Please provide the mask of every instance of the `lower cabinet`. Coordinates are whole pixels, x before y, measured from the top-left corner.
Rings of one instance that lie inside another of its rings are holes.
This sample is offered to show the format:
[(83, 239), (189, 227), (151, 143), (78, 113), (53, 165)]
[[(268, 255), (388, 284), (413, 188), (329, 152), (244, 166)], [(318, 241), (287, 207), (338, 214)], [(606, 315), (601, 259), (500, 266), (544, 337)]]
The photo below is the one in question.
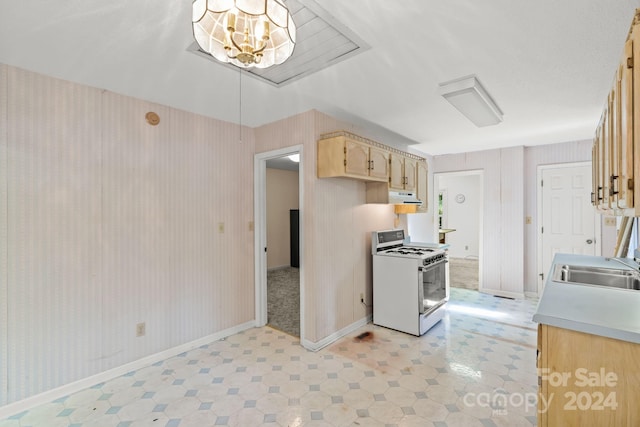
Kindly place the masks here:
[(539, 390), (538, 401), (538, 427), (627, 426), (640, 426), (640, 344), (575, 331), (542, 324), (538, 328), (538, 346), (537, 361)]

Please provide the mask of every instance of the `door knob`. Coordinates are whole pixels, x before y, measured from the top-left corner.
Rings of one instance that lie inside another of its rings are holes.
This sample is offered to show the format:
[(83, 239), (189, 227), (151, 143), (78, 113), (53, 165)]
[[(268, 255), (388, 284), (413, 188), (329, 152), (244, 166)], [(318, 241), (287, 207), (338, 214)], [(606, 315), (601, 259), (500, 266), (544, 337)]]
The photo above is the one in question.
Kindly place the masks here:
[(592, 244), (593, 242), (593, 240), (591, 239), (587, 239), (586, 242), (588, 244)]

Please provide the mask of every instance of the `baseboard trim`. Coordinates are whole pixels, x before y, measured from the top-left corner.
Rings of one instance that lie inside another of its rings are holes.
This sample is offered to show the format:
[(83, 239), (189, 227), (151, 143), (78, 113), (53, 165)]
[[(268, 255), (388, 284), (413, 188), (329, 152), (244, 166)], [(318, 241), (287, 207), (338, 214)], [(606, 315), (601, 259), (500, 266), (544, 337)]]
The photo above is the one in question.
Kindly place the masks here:
[(496, 296), (517, 299), (524, 299), (524, 293), (514, 292), (502, 291), (490, 289), (483, 289), (479, 291), (481, 292), (492, 295)]
[(537, 299), (539, 296), (537, 292), (535, 292), (525, 291), (525, 298), (532, 299)]
[(250, 321), (169, 349), (142, 358), (91, 376), (21, 400), (0, 407), (0, 420), (10, 417), (43, 404), (49, 403), (55, 400), (91, 387), (97, 384), (111, 380), (132, 371), (139, 369), (210, 343), (252, 328), (255, 326), (255, 320)]
[(317, 342), (313, 342), (305, 339), (301, 342), (304, 348), (308, 350), (316, 352), (325, 347), (333, 343), (339, 339), (349, 334), (359, 328), (371, 322), (372, 320), (372, 314), (369, 314), (368, 316), (357, 321), (351, 324), (328, 336)]

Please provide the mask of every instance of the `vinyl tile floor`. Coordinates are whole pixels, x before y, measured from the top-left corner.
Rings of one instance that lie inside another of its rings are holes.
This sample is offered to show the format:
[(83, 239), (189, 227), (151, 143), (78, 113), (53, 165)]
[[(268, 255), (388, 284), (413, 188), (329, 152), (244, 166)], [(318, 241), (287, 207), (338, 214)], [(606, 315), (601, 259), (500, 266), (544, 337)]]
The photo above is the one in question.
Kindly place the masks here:
[(182, 354), (0, 421), (0, 427), (127, 427), (148, 426), (179, 427), (232, 426), (330, 426), (511, 427), (536, 425), (536, 325), (530, 320), (537, 302), (530, 300), (508, 300), (464, 289), (452, 289), (445, 318), (423, 336), (417, 337), (369, 324), (317, 352), (310, 352), (300, 346), (298, 339), (268, 327), (251, 329)]

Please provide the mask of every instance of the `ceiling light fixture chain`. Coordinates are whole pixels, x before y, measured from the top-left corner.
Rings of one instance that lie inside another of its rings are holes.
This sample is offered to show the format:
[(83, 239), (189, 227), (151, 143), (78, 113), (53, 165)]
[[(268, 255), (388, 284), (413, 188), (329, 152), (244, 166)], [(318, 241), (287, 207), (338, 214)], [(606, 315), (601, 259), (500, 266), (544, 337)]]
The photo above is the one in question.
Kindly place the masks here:
[(241, 144), (242, 140), (242, 68), (239, 68), (239, 141)]
[(289, 11), (282, 0), (194, 0), (192, 21), (194, 37), (200, 48), (221, 62), (233, 64), (241, 68), (266, 68), (283, 62), (293, 54), (296, 38), (296, 27)]

